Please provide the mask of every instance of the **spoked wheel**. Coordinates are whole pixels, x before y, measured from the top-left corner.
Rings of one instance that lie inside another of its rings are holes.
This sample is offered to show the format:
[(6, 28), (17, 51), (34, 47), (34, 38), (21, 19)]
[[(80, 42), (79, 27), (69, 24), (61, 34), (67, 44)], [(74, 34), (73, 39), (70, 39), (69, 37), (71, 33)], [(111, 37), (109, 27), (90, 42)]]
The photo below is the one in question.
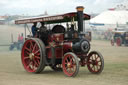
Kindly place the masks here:
[(118, 37), (116, 40), (116, 42), (117, 46), (121, 46), (122, 45), (122, 41), (121, 37)]
[(68, 53), (66, 53), (63, 58), (62, 63), (63, 70), (64, 74), (70, 77), (73, 77), (77, 75), (79, 71), (79, 61), (77, 57), (74, 53), (70, 52)]
[(62, 71), (62, 67), (61, 64), (57, 64), (53, 66), (49, 66), (55, 71)]
[(114, 41), (115, 40), (111, 39), (111, 45), (114, 46)]
[(100, 52), (95, 51), (91, 51), (93, 52), (90, 52), (88, 56), (87, 63), (88, 70), (92, 73), (97, 74), (101, 73), (104, 67), (104, 61), (103, 57)]
[(26, 40), (26, 41), (23, 46), (21, 54), (22, 63), (26, 71), (34, 73), (39, 73), (44, 69), (45, 65), (44, 58), (42, 57), (45, 57), (45, 48), (43, 44), (43, 46), (39, 44), (42, 42), (40, 40), (36, 38), (33, 38), (31, 39)]

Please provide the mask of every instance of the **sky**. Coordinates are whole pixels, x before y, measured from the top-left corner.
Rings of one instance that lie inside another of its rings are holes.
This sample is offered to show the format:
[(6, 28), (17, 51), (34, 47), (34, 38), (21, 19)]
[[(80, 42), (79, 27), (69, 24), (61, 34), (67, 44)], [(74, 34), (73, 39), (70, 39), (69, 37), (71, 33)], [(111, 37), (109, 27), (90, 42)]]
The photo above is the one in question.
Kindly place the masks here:
[(85, 7), (84, 11), (87, 13), (100, 13), (108, 9), (109, 8), (115, 7), (116, 5), (124, 2), (128, 0), (0, 0), (0, 15), (24, 15), (22, 14), (27, 15), (36, 15), (43, 14), (46, 10), (49, 15), (54, 14), (60, 14), (69, 12), (76, 11), (75, 7), (81, 5)]

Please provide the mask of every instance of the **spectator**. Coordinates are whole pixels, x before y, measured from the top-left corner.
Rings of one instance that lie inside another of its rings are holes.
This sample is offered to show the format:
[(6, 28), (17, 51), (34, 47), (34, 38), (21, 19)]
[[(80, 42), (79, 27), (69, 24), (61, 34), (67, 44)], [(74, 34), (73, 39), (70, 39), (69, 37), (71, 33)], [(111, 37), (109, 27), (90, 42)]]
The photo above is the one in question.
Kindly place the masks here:
[(20, 42), (23, 43), (24, 42), (23, 33), (22, 33), (20, 37)]

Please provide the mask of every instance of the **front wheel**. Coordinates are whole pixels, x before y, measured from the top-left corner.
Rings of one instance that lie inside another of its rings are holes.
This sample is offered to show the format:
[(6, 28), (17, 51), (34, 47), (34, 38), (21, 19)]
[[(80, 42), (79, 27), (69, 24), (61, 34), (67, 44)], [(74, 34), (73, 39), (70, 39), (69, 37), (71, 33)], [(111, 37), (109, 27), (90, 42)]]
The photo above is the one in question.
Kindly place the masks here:
[(74, 77), (78, 74), (79, 70), (79, 61), (77, 57), (74, 53), (70, 52), (68, 53), (66, 53), (63, 58), (62, 63), (62, 65), (63, 71), (65, 75), (70, 77)]
[(87, 61), (87, 65), (88, 69), (91, 73), (98, 74), (102, 72), (104, 67), (104, 61), (103, 57), (100, 52), (94, 51), (93, 51), (89, 53)]

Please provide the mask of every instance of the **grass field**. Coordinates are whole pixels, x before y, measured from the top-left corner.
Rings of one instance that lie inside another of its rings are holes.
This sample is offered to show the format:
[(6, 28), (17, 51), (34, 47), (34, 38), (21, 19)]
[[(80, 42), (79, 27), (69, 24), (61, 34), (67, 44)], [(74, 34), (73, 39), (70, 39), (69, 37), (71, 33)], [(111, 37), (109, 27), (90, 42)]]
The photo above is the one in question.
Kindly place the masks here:
[[(119, 47), (115, 46), (111, 46), (109, 41), (105, 41), (93, 40), (91, 43), (91, 50), (96, 50), (101, 52), (104, 58), (105, 65), (104, 68), (103, 72), (99, 75), (96, 75), (92, 74), (88, 71), (87, 67), (80, 67), (79, 73), (78, 74), (75, 78), (67, 77), (62, 73), (64, 72), (56, 72), (52, 70), (48, 67), (46, 67), (44, 71), (40, 74), (34, 74), (26, 72), (23, 67), (21, 63), (20, 51), (15, 51), (17, 50), (11, 51), (10, 50), (9, 52), (8, 47), (0, 47), (0, 85), (128, 85), (128, 47), (123, 47), (125, 46)], [(2, 38), (1, 37), (1, 33), (0, 35), (0, 39), (4, 39)], [(6, 38), (5, 36), (4, 38)]]

